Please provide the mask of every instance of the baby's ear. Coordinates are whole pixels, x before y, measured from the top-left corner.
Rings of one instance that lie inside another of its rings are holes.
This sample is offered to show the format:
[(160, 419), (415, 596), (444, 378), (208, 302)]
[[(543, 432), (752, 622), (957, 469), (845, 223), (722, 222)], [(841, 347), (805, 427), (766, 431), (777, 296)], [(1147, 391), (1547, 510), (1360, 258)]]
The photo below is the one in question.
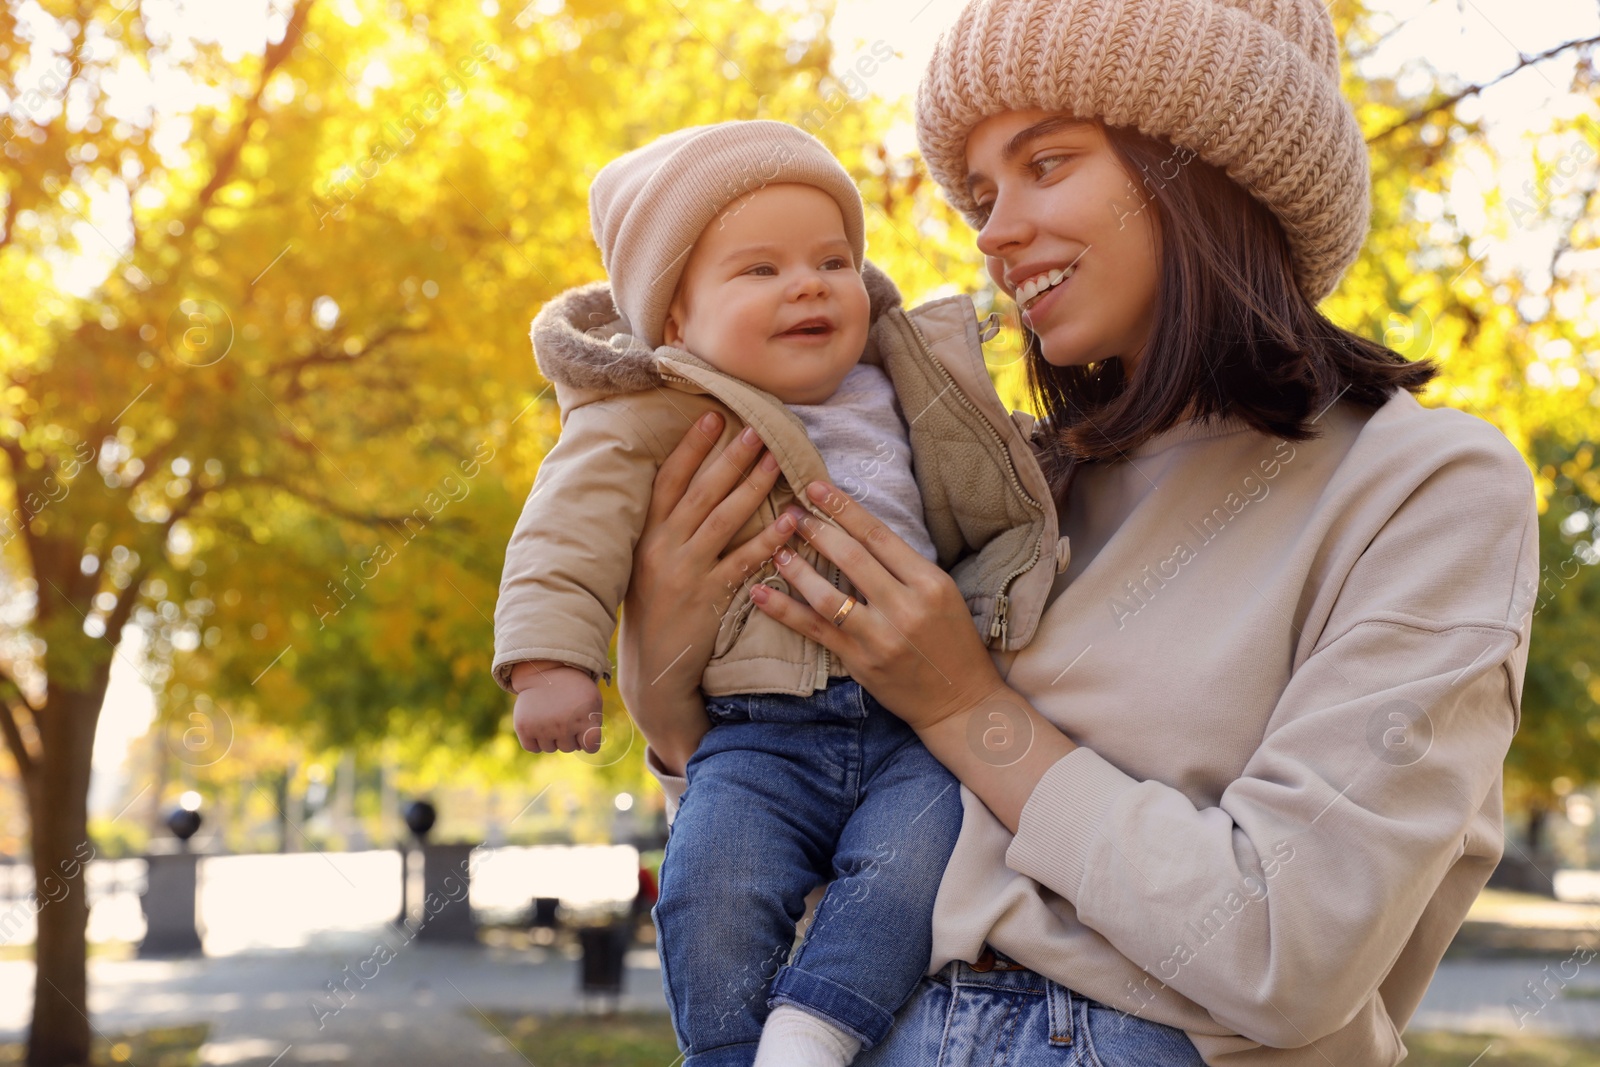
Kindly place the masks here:
[(662, 341), (664, 345), (676, 348), (682, 348), (683, 332), (680, 323), (683, 317), (683, 310), (679, 299), (675, 299), (669, 307), (662, 329)]

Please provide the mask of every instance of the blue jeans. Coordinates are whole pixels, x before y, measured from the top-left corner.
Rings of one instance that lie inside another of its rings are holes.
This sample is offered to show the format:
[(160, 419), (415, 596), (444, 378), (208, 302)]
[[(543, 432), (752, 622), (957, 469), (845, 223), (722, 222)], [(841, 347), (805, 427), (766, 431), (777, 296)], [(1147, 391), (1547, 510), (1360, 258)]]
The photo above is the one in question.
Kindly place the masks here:
[[(666, 994), (685, 1067), (750, 1067), (769, 1008), (785, 1002), (822, 1017), (872, 1047), (887, 1037), (896, 1012), (916, 988), (930, 963), (932, 904), (963, 819), (959, 784), (906, 725), (850, 679), (838, 678), (810, 696), (744, 695), (707, 700), (712, 727), (685, 766), (686, 785), (669, 834), (654, 917)], [(795, 959), (786, 964), (808, 893), (827, 877), (831, 879)]]
[(1083, 997), (990, 949), (975, 963), (954, 960), (936, 975), (922, 979), (915, 994), (898, 1015), (888, 1040), (856, 1058), (852, 1067), (983, 1067), (1003, 1063), (1009, 1067), (1204, 1067), (1204, 1061), (1184, 1031), (1146, 1020)]

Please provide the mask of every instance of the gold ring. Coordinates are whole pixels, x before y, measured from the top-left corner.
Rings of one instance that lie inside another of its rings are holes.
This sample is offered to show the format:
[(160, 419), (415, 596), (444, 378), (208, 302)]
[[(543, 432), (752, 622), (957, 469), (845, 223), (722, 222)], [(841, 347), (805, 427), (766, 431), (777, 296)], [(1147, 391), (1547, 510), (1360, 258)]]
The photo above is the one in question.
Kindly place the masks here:
[(856, 598), (847, 595), (845, 600), (833, 616), (832, 621), (835, 626), (839, 627), (857, 604)]

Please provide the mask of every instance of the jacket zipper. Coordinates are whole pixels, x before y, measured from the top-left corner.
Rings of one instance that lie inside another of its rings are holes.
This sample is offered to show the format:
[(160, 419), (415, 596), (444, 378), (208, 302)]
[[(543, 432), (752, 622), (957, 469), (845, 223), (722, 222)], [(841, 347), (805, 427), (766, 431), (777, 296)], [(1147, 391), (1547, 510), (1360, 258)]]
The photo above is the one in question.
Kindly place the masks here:
[(991, 625), (989, 636), (991, 640), (999, 636), (1003, 644), (1007, 631), (1008, 624), (1009, 598), (1003, 591), (996, 599), (995, 615)]
[[(945, 392), (953, 391), (959, 402), (975, 415), (987, 430), (1004, 460), (1011, 484), (1016, 493), (1037, 511), (1043, 513), (1043, 505), (1033, 498), (1022, 485), (1004, 440), (980, 409), (966, 395), (940, 361), (932, 355), (931, 345), (917, 323), (900, 308), (898, 314), (911, 329), (931, 365), (935, 367), (946, 383)], [(1041, 545), (1037, 541), (1028, 563), (1006, 575), (998, 587), (989, 635), (990, 641), (999, 638), (1002, 651), (1008, 637), (1010, 600), (1007, 591), (1011, 583), (1034, 566), (1040, 557)], [(685, 377), (666, 371), (657, 371), (663, 377), (702, 389), (706, 387)], [(822, 646), (822, 677), (826, 678), (830, 663), (830, 652)], [(830, 560), (830, 572), (835, 569)], [(830, 584), (837, 584), (830, 576)]]
[[(947, 383), (947, 391), (953, 390), (959, 401), (977, 416), (988, 431), (1004, 459), (1011, 483), (1016, 492), (1036, 510), (1043, 513), (1043, 506), (1030, 495), (1022, 485), (1004, 440), (985, 416), (959, 387), (942, 363), (932, 356), (931, 345), (914, 320), (901, 310), (900, 315), (911, 328), (932, 365), (936, 367)], [(1007, 592), (1009, 586), (1017, 577), (1031, 569), (1040, 557), (1042, 545), (1037, 540), (1031, 557), (1025, 565), (1013, 571), (1003, 579), (997, 590), (994, 613), (989, 635), (991, 641), (998, 637), (1003, 651), (1008, 634), (1010, 601)]]
[(966, 408), (978, 417), (999, 449), (1005, 463), (1011, 483), (1016, 492), (1036, 510), (1043, 512), (1043, 505), (1032, 497), (1022, 485), (1003, 439), (980, 409), (962, 391), (948, 371), (932, 354), (930, 344), (915, 321), (902, 310), (900, 316), (912, 330), (928, 357), (931, 364), (936, 367), (947, 384), (947, 391), (953, 389), (959, 400)]
[[(705, 392), (709, 395), (716, 396), (702, 384), (681, 375), (658, 369), (658, 373), (662, 379), (680, 382)], [(817, 642), (821, 653), (819, 677), (825, 686), (831, 666), (831, 654), (827, 647)], [(828, 573), (828, 581), (837, 588), (837, 566), (829, 560)]]
[(1029, 570), (1037, 563), (1041, 555), (1042, 542), (1036, 542), (1034, 550), (1026, 564), (1010, 573), (1000, 584), (996, 600), (995, 620), (991, 625), (990, 638), (1000, 637), (1002, 651), (1008, 636), (1008, 618), (1010, 601), (1006, 591), (1015, 579)]

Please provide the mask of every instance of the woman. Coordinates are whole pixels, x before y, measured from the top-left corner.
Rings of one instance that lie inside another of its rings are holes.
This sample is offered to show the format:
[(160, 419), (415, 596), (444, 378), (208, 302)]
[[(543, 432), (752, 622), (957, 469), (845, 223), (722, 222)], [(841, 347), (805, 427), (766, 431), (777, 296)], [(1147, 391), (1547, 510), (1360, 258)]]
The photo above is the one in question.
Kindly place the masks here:
[(760, 590), (760, 610), (825, 644), (962, 781), (966, 822), (938, 894), (930, 972), (863, 1067), (1004, 1062), (1018, 1064), (1392, 1065), (1405, 1055), (1400, 1036), (1445, 948), (1502, 852), (1500, 764), (1516, 726), (1538, 562), (1531, 475), (1495, 429), (1459, 411), (1422, 409), (1413, 396), (1435, 372), (1332, 325), (1314, 309), (1357, 255), (1368, 223), (1365, 145), (1338, 87), (1338, 45), (1318, 0), (979, 0), (942, 39), (918, 95), (919, 139), (931, 173), (975, 227), (991, 278), (1023, 308), (1031, 386), (1045, 418), (1032, 428), (1065, 533), (1056, 585), (1034, 641), (1019, 653), (988, 652), (951, 580), (830, 485), (807, 490), (831, 522), (787, 514), (758, 538), (720, 555), (774, 482), (751, 443), (709, 456), (717, 427), (687, 435), (661, 471), (623, 616), (624, 696), (648, 739), (647, 762), (675, 804), (686, 762), (707, 725), (696, 685), (720, 611), (743, 575), (797, 531), (840, 567), (860, 594), (855, 604), (788, 551), (774, 556), (790, 592)]

